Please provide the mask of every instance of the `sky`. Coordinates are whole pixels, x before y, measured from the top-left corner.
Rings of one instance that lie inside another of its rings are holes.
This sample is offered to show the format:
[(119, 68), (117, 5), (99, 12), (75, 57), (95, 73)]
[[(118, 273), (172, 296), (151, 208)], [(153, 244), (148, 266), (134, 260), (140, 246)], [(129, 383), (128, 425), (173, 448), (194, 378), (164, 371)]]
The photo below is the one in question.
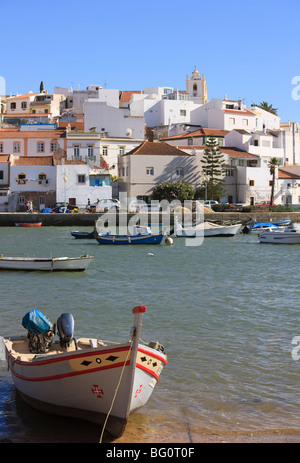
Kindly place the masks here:
[(96, 84), (109, 89), (128, 90), (143, 90), (147, 87), (166, 86), (185, 91), (186, 75), (191, 75), (195, 67), (205, 76), (209, 100), (215, 98), (241, 99), (248, 107), (266, 101), (277, 109), (282, 122), (300, 122), (300, 0), (225, 0), (184, 2), (177, 0), (113, 0), (109, 1), (97, 0), (82, 1), (72, 0), (0, 0), (1, 35), (0, 56), (0, 94), (38, 92), (41, 80), (49, 93), (53, 93), (55, 86), (84, 90), (89, 84)]

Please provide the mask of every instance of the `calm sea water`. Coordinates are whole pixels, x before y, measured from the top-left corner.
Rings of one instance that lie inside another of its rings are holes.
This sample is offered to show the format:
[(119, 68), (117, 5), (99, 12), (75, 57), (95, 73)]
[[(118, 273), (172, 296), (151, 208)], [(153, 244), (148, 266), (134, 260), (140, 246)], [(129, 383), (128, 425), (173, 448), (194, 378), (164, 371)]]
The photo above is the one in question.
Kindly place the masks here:
[[(12, 272), (0, 271), (0, 335), (26, 334), (21, 322), (23, 314), (36, 307), (54, 323), (62, 312), (71, 312), (75, 318), (75, 336), (91, 336), (109, 340), (127, 340), (132, 322), (131, 308), (140, 303), (148, 308), (143, 320), (142, 340), (157, 340), (165, 346), (168, 362), (149, 402), (144, 408), (131, 416), (124, 435), (119, 442), (199, 442), (199, 435), (221, 432), (298, 432), (300, 425), (300, 362), (292, 359), (293, 337), (300, 336), (299, 309), (300, 292), (299, 285), (300, 246), (258, 244), (257, 236), (239, 235), (233, 238), (206, 238), (201, 246), (187, 247), (183, 238), (174, 238), (174, 246), (101, 246), (92, 240), (76, 240), (71, 237), (69, 227), (46, 227), (27, 229), (0, 226), (0, 252), (8, 255), (63, 256), (76, 256), (88, 253), (95, 256), (94, 261), (85, 272), (73, 273)], [(0, 442), (97, 442), (101, 431), (97, 426), (42, 414), (23, 403), (16, 392), (4, 361), (0, 361)]]

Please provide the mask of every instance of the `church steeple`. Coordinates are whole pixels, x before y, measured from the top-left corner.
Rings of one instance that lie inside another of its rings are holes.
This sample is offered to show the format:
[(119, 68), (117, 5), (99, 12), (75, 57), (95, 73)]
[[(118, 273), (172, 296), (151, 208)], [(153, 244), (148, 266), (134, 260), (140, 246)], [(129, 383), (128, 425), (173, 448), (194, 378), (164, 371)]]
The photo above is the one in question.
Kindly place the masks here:
[(186, 90), (190, 97), (190, 99), (196, 103), (204, 104), (208, 101), (207, 96), (207, 88), (205, 78), (203, 73), (202, 78), (200, 78), (200, 74), (195, 64), (195, 68), (190, 78), (187, 74), (186, 79)]

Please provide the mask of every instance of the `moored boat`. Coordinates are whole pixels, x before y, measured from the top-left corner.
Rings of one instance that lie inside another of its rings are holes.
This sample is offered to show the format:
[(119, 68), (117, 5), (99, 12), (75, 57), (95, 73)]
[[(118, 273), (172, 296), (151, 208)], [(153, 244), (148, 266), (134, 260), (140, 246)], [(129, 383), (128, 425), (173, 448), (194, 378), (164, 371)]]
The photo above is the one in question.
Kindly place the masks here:
[(84, 271), (91, 262), (93, 260), (93, 256), (85, 255), (77, 257), (47, 257), (43, 258), (35, 257), (15, 257), (3, 256), (3, 254), (0, 254), (0, 270), (15, 270), (38, 271)]
[(285, 244), (300, 244), (300, 224), (294, 224), (282, 230), (270, 230), (262, 231), (258, 236), (259, 242), (262, 243)]
[(74, 338), (74, 320), (71, 314), (63, 314), (56, 320), (59, 339), (55, 341), (55, 330), (49, 321), (38, 311), (31, 311), (23, 317), (22, 324), (28, 331), (27, 336), (15, 336), (4, 339), (7, 362), (16, 388), (24, 400), (37, 409), (53, 414), (72, 417), (97, 423), (114, 437), (119, 437), (124, 431), (129, 414), (145, 405), (149, 399), (158, 380), (161, 372), (168, 361), (163, 347), (157, 342), (140, 344), (142, 317), (146, 310), (144, 306), (133, 307), (134, 322), (130, 332), (130, 338), (124, 342), (114, 342), (110, 343), (91, 338)]
[(42, 222), (38, 222), (32, 223), (28, 222), (28, 223), (26, 222), (22, 222), (24, 223), (15, 223), (15, 226), (22, 227), (40, 227), (42, 226)]
[(260, 233), (263, 229), (268, 230), (272, 229), (275, 230), (275, 229), (284, 231), (282, 230), (286, 229), (284, 228), (290, 224), (291, 220), (287, 219), (285, 220), (281, 220), (261, 221), (262, 222), (251, 221), (250, 223), (246, 224), (242, 231), (243, 234), (254, 233)]
[(210, 222), (202, 222), (195, 224), (185, 226), (175, 221), (174, 226), (174, 234), (179, 237), (195, 237), (199, 236), (210, 237), (230, 237), (235, 236), (240, 229), (242, 225), (241, 223), (230, 225), (221, 225)]
[(93, 239), (95, 238), (97, 234), (95, 231), (91, 232), (87, 232), (83, 231), (72, 230), (71, 233), (72, 236), (77, 239)]
[(162, 231), (158, 233), (153, 233), (149, 227), (143, 226), (134, 226), (133, 229), (133, 234), (116, 235), (109, 232), (105, 234), (100, 233), (96, 235), (96, 239), (99, 244), (122, 245), (152, 244), (160, 244), (162, 241), (165, 233)]

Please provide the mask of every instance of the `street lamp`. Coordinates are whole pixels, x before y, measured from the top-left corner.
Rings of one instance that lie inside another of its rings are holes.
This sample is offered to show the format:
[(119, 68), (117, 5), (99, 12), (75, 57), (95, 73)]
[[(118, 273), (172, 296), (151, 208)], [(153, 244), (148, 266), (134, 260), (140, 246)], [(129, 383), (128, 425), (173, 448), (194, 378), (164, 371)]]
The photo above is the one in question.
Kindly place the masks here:
[(210, 178), (211, 177), (208, 177), (202, 176), (202, 181), (204, 182), (205, 186), (205, 202), (207, 199), (207, 183), (209, 182)]

